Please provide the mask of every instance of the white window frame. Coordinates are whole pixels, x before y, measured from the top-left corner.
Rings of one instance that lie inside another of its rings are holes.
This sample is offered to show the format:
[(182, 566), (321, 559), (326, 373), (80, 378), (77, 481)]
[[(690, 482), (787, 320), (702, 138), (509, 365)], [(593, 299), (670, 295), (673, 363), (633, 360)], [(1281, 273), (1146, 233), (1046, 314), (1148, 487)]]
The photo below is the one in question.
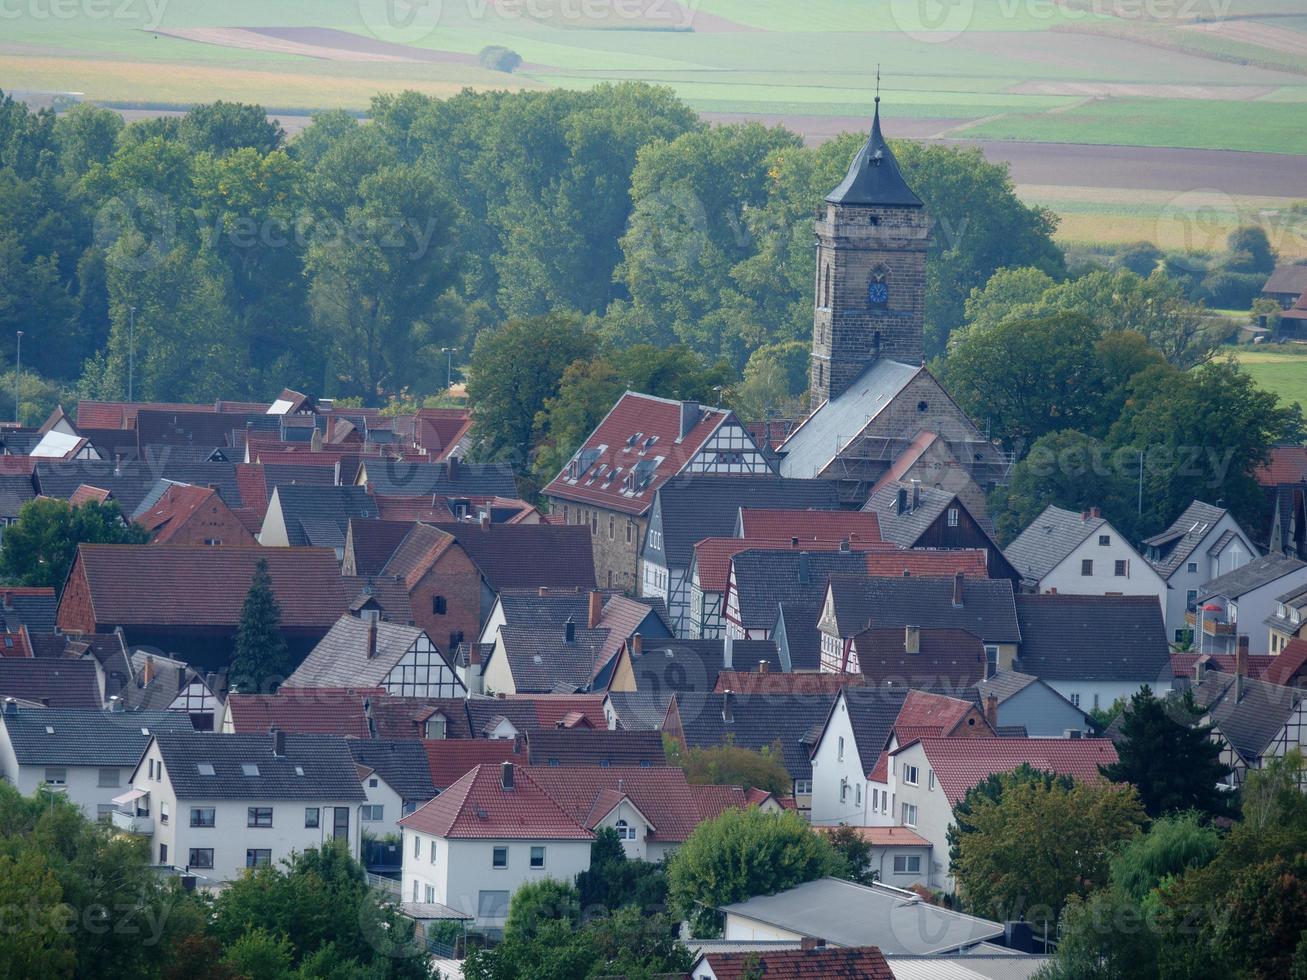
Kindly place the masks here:
[(919, 767), (904, 762), (902, 769), (902, 777), (905, 785), (915, 786), (919, 785)]
[(918, 812), (916, 805), (905, 802), (901, 804), (902, 825), (915, 828), (917, 826)]

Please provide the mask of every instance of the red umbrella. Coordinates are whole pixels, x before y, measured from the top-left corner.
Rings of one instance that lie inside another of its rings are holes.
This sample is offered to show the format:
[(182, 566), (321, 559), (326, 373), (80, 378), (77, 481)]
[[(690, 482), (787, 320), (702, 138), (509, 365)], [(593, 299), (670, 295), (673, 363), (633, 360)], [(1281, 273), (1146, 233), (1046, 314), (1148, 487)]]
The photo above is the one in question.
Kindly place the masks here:
[(1204, 611), (1211, 612), (1218, 612), (1222, 611), (1222, 607), (1214, 603), (1209, 603), (1202, 607)]

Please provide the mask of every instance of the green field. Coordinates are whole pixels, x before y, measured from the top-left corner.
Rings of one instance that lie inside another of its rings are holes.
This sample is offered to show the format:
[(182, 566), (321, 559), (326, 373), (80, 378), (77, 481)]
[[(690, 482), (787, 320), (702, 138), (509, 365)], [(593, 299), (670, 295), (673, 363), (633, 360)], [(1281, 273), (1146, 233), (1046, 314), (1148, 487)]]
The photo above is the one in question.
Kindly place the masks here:
[(1285, 404), (1295, 402), (1307, 408), (1307, 347), (1300, 354), (1281, 350), (1266, 351), (1241, 347), (1235, 355), (1239, 363), (1260, 386), (1277, 394)]

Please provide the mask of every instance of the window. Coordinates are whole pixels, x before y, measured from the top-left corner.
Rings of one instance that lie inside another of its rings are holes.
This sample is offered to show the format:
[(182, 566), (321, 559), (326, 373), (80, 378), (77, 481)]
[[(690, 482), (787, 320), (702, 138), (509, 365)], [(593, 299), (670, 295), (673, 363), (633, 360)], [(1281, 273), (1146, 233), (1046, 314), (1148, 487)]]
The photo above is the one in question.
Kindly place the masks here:
[(213, 828), (216, 824), (216, 813), (215, 808), (209, 807), (206, 808), (194, 807), (190, 809), (190, 826), (194, 828)]
[(909, 827), (915, 827), (917, 824), (917, 806), (912, 804), (902, 803), (902, 824)]
[(316, 807), (309, 807), (305, 809), (305, 821), (304, 826), (307, 828), (316, 828), (320, 827), (320, 808)]
[(414, 849), (413, 847), (414, 858), (420, 858), (421, 854), (421, 838), (415, 834), (414, 839)]
[(242, 763), (242, 772), (244, 776), (251, 777), (257, 777), (260, 775), (258, 765), (253, 763)]
[(912, 766), (905, 763), (902, 771), (904, 784), (915, 786), (919, 784), (919, 770), (917, 766)]
[(188, 855), (188, 868), (212, 869), (214, 866), (214, 849), (210, 848), (190, 848)]
[(478, 895), (478, 920), (501, 920), (506, 918), (509, 905), (509, 890), (481, 890)]
[(1077, 693), (1073, 693), (1070, 698), (1071, 703), (1076, 707), (1080, 707), (1080, 695)]
[(626, 526), (626, 540), (628, 544), (632, 542), (633, 526), (629, 521)]
[(101, 822), (111, 822), (113, 813), (116, 812), (116, 806), (112, 804), (97, 804), (96, 811), (96, 819)]
[(170, 823), (170, 816), (169, 807), (166, 802), (159, 802), (159, 819), (161, 824), (165, 825)]
[(794, 783), (794, 793), (797, 795), (811, 795), (812, 791), (812, 780), (796, 780)]
[(985, 652), (987, 667), (987, 675), (991, 676), (998, 670), (998, 661), (999, 649), (996, 644), (986, 644), (984, 648)]
[(383, 820), (384, 805), (365, 805), (360, 808), (360, 817), (363, 822), (379, 822)]
[(1083, 559), (1081, 563), (1081, 575), (1087, 577), (1093, 575), (1093, 561), (1090, 559)]
[(1198, 562), (1188, 562), (1186, 568), (1187, 572), (1190, 574), (1196, 574), (1198, 571)]
[(159, 844), (159, 863), (162, 865), (167, 865), (168, 861), (168, 845), (164, 843)]
[(1197, 604), (1198, 590), (1196, 589), (1188, 589), (1186, 592), (1186, 608), (1189, 610), (1194, 610)]
[(48, 767), (45, 769), (44, 782), (49, 786), (65, 786), (67, 782), (67, 773), (66, 768), (60, 767)]
[(154, 777), (154, 770), (155, 760), (151, 758), (147, 760), (148, 778), (153, 779)]
[(463, 631), (452, 631), (449, 635), (449, 642), (447, 650), (451, 652), (463, 643), (464, 637)]
[(437, 848), (434, 841), (428, 849), (429, 853), (429, 863), (433, 865), (437, 864)]
[(1111, 543), (1110, 535), (1098, 535), (1098, 545), (1101, 547), (1108, 547)]
[(197, 763), (196, 766), (198, 774), (202, 776), (215, 776), (215, 770), (212, 763)]
[(119, 787), (121, 780), (120, 770), (115, 767), (109, 767), (98, 769), (98, 786), (109, 788)]
[(273, 824), (273, 809), (270, 807), (249, 807), (247, 810), (247, 826), (254, 828), (270, 828)]
[(879, 789), (873, 787), (871, 794), (871, 807), (872, 812), (877, 812), (879, 808), (879, 797), (880, 793)]
[(374, 777), (369, 779), (369, 787), (375, 788), (379, 786), (379, 782), (378, 778)]
[(413, 882), (413, 902), (419, 902), (419, 882), (415, 880)]
[(447, 603), (446, 598), (442, 595), (433, 595), (432, 600), (432, 611), (434, 615), (445, 615), (447, 612)]
[(844, 761), (844, 753), (845, 741), (842, 736), (838, 738), (838, 748), (837, 761)]
[(1114, 563), (1114, 575), (1117, 577), (1126, 577), (1128, 574), (1128, 564), (1127, 560), (1116, 560)]
[(426, 885), (424, 891), (426, 903), (435, 903), (435, 888), (431, 885)]
[(592, 534), (598, 535), (598, 522), (597, 513), (592, 513), (590, 522), (591, 526)]
[(614, 540), (615, 536), (615, 518), (610, 514), (608, 533), (609, 540)]
[(493, 848), (492, 857), (492, 868), (499, 869), (505, 869), (508, 865), (508, 848), (505, 846), (497, 846)]
[(928, 770), (928, 789), (933, 791), (935, 784), (935, 778), (932, 770)]
[(271, 864), (271, 849), (257, 848), (259, 849), (247, 849), (245, 867), (250, 868), (265, 867)]
[(958, 508), (949, 508), (947, 515), (947, 522), (949, 527), (957, 527), (959, 524), (959, 512)]
[(881, 791), (881, 808), (880, 812), (883, 814), (888, 814), (890, 806), (890, 795), (888, 791)]
[(862, 786), (859, 784), (855, 786), (855, 805), (860, 806), (862, 805)]
[(625, 840), (636, 840), (636, 829), (630, 825), (624, 819), (619, 819), (614, 826), (620, 839)]
[(1093, 710), (1097, 711), (1100, 707), (1100, 696), (1097, 692), (1093, 696)]
[(530, 850), (530, 869), (543, 869), (545, 866), (545, 846), (532, 846)]
[(921, 865), (921, 859), (920, 855), (895, 855), (894, 860), (893, 869), (895, 874), (916, 874), (920, 873)]
[(426, 720), (424, 736), (427, 739), (433, 739), (442, 740), (446, 738), (447, 726), (447, 718), (442, 714), (437, 714)]

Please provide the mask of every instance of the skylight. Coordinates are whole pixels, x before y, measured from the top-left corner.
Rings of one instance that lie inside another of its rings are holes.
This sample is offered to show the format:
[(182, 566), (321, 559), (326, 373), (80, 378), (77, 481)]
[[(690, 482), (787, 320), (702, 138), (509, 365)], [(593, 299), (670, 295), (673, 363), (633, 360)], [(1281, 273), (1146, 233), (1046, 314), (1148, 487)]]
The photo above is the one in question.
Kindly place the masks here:
[(52, 726), (46, 726), (45, 729), (46, 733), (52, 735), (56, 732)]
[(146, 727), (141, 727), (140, 731), (142, 735), (149, 736), (151, 731)]
[(295, 768), (295, 772), (296, 776), (301, 777), (305, 776), (304, 770), (302, 766), (296, 765)]
[(216, 773), (213, 764), (205, 762), (195, 764), (199, 775), (206, 776), (214, 776)]
[(259, 776), (259, 769), (256, 763), (242, 763), (242, 771), (245, 776)]

